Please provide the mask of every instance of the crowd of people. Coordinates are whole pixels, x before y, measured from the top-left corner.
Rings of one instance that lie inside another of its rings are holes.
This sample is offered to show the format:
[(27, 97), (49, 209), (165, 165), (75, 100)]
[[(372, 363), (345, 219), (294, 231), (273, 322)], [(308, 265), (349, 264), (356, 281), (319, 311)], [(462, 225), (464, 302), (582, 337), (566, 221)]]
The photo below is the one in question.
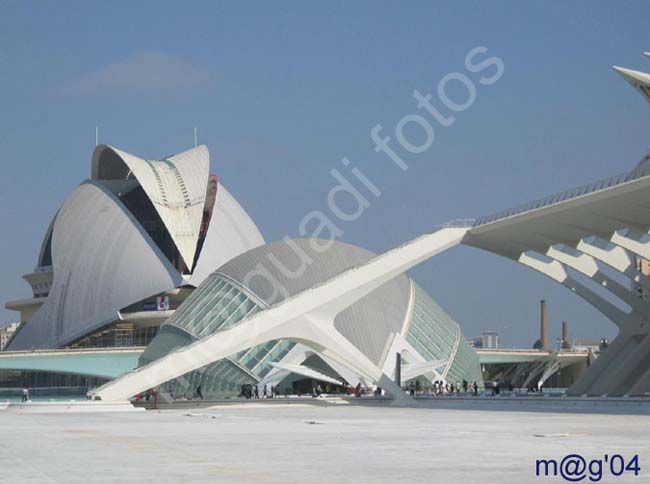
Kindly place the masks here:
[[(258, 385), (243, 384), (241, 387), (241, 391), (239, 397), (250, 399), (260, 399), (260, 393)], [(270, 388), (265, 384), (263, 388), (261, 397), (265, 399), (268, 398), (281, 397), (280, 389), (278, 385), (271, 385)]]
[[(337, 386), (333, 387), (326, 383), (324, 389), (319, 382), (314, 381), (311, 391), (285, 388), (281, 393), (280, 385), (263, 385), (260, 392), (260, 386), (246, 383), (241, 386), (241, 390), (238, 397), (248, 399), (270, 399), (288, 395), (319, 397), (323, 394), (345, 394), (360, 397), (364, 395), (383, 396), (385, 391), (380, 387), (376, 386), (368, 387), (359, 382), (355, 387), (346, 383), (341, 387)], [(430, 395), (437, 397), (448, 395), (470, 395), (479, 396), (479, 385), (476, 380), (471, 383), (465, 379), (455, 382), (440, 380), (434, 381), (429, 384), (423, 383), (421, 379), (414, 379), (405, 384), (403, 389), (412, 396), (423, 395)], [(485, 392), (494, 396), (499, 395), (503, 387), (511, 392), (515, 389), (512, 384), (495, 381), (490, 381), (485, 384)], [(156, 394), (155, 390), (150, 390), (142, 394), (138, 394), (135, 400), (155, 398)], [(202, 386), (200, 385), (195, 389), (193, 398), (203, 400)], [(541, 389), (530, 386), (528, 392), (542, 391)], [(24, 401), (30, 397), (23, 395)]]
[(454, 382), (446, 382), (441, 380), (433, 381), (430, 387), (422, 387), (420, 380), (410, 381), (408, 388), (409, 393), (414, 396), (421, 394), (431, 394), (434, 396), (442, 396), (448, 394), (460, 394), (462, 393), (467, 394), (471, 392), (474, 395), (478, 395), (478, 384), (475, 380), (471, 385), (465, 378), (461, 381)]

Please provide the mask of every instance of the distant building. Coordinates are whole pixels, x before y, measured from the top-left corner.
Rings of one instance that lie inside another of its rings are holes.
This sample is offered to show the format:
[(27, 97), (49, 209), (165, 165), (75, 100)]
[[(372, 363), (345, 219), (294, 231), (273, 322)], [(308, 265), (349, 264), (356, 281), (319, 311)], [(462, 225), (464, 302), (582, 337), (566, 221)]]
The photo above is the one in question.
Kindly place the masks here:
[(498, 333), (494, 332), (483, 332), (481, 335), (483, 346), (483, 348), (490, 349), (496, 349), (500, 348), (500, 339)]
[(470, 346), (474, 348), (481, 349), (500, 349), (500, 339), (498, 333), (494, 332), (483, 332), (480, 336), (476, 337), (469, 341)]
[(20, 323), (16, 322), (10, 324), (6, 327), (0, 328), (0, 351), (4, 349), (5, 346), (12, 336), (17, 329)]

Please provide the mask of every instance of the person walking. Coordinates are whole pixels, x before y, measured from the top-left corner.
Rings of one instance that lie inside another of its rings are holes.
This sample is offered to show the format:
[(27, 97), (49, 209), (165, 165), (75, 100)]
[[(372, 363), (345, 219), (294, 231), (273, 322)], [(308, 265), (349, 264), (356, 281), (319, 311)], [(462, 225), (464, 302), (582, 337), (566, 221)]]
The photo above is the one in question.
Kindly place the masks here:
[(254, 399), (259, 399), (259, 390), (257, 385), (255, 385), (254, 390)]
[(463, 392), (466, 393), (467, 393), (468, 389), (468, 381), (465, 379), (463, 379), (462, 382)]
[(473, 390), (474, 396), (477, 396), (478, 394), (478, 385), (476, 381), (474, 381), (472, 387), (473, 385)]
[(24, 387), (22, 390), (22, 400), (20, 400), (24, 403), (29, 401), (29, 392), (28, 388)]
[(268, 395), (267, 392), (267, 385), (265, 384), (263, 388), (263, 398), (265, 398), (266, 399)]

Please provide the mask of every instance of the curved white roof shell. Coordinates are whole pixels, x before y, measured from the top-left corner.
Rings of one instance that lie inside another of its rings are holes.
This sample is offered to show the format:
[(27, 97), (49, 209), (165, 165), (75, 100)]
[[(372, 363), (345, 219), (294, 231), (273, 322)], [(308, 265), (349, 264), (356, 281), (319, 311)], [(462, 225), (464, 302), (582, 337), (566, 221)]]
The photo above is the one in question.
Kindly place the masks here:
[[(317, 285), (342, 271), (367, 262), (375, 255), (366, 249), (339, 241), (331, 241), (331, 246), (325, 251), (315, 251), (312, 239), (292, 239), (277, 241), (250, 251), (228, 262), (215, 271), (236, 281), (270, 306)], [(411, 286), (408, 276), (401, 274), (338, 314), (335, 319), (335, 328), (376, 364), (381, 364), (387, 341), (392, 333), (400, 333), (407, 314), (411, 297)]]
[(11, 349), (50, 348), (65, 344), (118, 318), (117, 311), (133, 302), (173, 288), (181, 284), (182, 278), (133, 216), (121, 203), (112, 192), (98, 182), (86, 181), (68, 197), (56, 218), (52, 233), (53, 284), (49, 296), (43, 305), (21, 329), (12, 342)]
[(153, 204), (165, 225), (188, 268), (192, 268), (200, 232), (209, 175), (209, 153), (207, 147), (203, 145), (159, 161), (143, 159), (108, 145), (100, 145), (95, 149), (92, 162), (92, 179), (107, 180), (136, 178)]
[(650, 102), (650, 74), (636, 70), (621, 67), (617, 66), (613, 66), (613, 69), (619, 73), (624, 79), (638, 91), (639, 91), (646, 100)]
[(257, 227), (242, 207), (220, 182), (217, 189), (215, 204), (204, 244), (190, 280), (191, 285), (198, 286), (214, 270), (235, 257), (251, 249), (264, 245), (265, 241)]

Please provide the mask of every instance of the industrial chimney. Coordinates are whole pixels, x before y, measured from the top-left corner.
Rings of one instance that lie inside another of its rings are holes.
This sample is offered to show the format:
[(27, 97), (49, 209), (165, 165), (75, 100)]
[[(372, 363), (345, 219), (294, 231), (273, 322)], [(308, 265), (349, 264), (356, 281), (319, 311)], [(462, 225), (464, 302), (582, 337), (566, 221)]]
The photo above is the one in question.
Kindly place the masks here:
[(561, 348), (564, 349), (568, 349), (569, 347), (568, 322), (564, 321), (562, 323), (562, 339)]
[(546, 351), (549, 349), (548, 342), (548, 323), (547, 318), (546, 301), (541, 299), (541, 320), (540, 335), (541, 349)]

